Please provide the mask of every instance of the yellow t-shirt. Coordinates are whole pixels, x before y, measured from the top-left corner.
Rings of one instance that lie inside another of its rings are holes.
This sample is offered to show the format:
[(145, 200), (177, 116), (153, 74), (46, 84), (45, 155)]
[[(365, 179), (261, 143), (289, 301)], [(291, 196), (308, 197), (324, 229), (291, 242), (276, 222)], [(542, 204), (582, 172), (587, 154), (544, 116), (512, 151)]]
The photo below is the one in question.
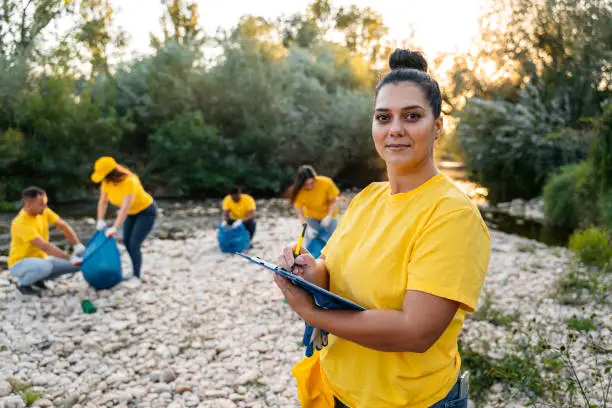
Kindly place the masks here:
[[(329, 211), (329, 202), (337, 197), (341, 193), (331, 178), (323, 176), (316, 176), (313, 189), (309, 190), (302, 188), (296, 197), (294, 204), (294, 208), (303, 208), (306, 217), (321, 220), (327, 216)], [(338, 208), (334, 212), (333, 217), (338, 217)]]
[(102, 192), (107, 194), (111, 204), (120, 207), (126, 195), (133, 194), (134, 198), (133, 202), (128, 212), (129, 215), (136, 214), (144, 210), (153, 203), (153, 199), (151, 195), (145, 191), (137, 175), (131, 174), (119, 183), (115, 183), (107, 181), (103, 181), (101, 187)]
[(425, 408), (444, 398), (456, 382), (461, 363), (457, 347), (457, 338), (462, 327), (466, 311), (473, 311), (476, 307), (488, 266), (490, 247), (489, 233), (476, 206), (445, 175), (439, 174), (412, 191), (391, 195), (388, 183), (373, 183), (354, 198), (334, 234), (323, 251), (330, 278), (330, 290), (369, 309), (388, 309), (401, 310), (407, 290), (415, 290), (458, 301), (461, 305), (452, 321), (438, 340), (424, 353), (400, 352), (380, 352), (331, 335), (328, 346), (321, 353), (321, 359), (327, 381), (339, 399), (352, 408), (380, 408), (384, 407)]
[(256, 209), (256, 204), (254, 198), (247, 194), (241, 194), (240, 200), (236, 202), (232, 199), (230, 195), (226, 196), (223, 201), (222, 207), (224, 211), (229, 211), (230, 219), (237, 220), (242, 220), (247, 219), (249, 212)]
[(42, 238), (45, 241), (49, 242), (49, 225), (55, 225), (59, 218), (57, 214), (47, 207), (42, 214), (34, 216), (30, 215), (22, 209), (14, 219), (11, 224), (11, 241), (8, 260), (8, 264), (9, 268), (23, 259), (28, 258), (46, 258), (47, 254), (39, 248), (31, 244), (31, 241), (38, 237)]

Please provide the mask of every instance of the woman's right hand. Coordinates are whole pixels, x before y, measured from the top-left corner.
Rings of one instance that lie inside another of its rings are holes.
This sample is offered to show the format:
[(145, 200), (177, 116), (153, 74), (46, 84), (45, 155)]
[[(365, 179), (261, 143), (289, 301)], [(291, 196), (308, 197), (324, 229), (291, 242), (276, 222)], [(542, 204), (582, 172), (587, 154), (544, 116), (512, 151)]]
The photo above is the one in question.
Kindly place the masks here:
[(295, 243), (294, 245), (284, 248), (277, 260), (278, 265), (287, 270), (289, 270), (293, 267), (292, 273), (302, 277), (310, 282), (314, 282), (316, 274), (316, 261), (306, 248), (302, 247), (301, 246), (300, 255), (295, 258), (293, 252), (295, 247)]

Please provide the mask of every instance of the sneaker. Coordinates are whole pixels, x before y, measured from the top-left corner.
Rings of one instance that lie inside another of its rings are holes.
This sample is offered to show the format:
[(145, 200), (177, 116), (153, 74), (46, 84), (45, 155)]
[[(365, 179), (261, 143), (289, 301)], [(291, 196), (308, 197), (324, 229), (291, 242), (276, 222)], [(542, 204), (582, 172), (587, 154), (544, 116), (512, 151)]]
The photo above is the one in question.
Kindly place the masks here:
[(131, 278), (133, 279), (125, 280), (124, 279), (123, 284), (130, 289), (137, 289), (141, 284), (141, 283), (140, 279), (136, 278)]
[(43, 290), (49, 289), (47, 285), (46, 285), (44, 281), (38, 281), (34, 283), (33, 282), (33, 287), (34, 286)]
[(17, 290), (22, 294), (25, 295), (38, 295), (40, 292), (29, 285), (28, 286), (16, 285)]

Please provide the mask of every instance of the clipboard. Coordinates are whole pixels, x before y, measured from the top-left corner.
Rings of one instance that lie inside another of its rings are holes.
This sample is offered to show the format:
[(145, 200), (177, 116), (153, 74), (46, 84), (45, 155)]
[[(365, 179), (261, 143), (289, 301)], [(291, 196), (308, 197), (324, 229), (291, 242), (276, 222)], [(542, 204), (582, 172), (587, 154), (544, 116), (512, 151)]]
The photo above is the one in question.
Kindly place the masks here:
[(288, 279), (293, 283), (310, 293), (319, 307), (326, 309), (333, 309), (348, 310), (363, 311), (367, 309), (351, 301), (309, 282), (301, 277), (294, 274), (278, 266), (265, 261), (260, 258), (255, 256), (251, 256), (241, 252), (234, 253), (254, 263), (272, 271)]

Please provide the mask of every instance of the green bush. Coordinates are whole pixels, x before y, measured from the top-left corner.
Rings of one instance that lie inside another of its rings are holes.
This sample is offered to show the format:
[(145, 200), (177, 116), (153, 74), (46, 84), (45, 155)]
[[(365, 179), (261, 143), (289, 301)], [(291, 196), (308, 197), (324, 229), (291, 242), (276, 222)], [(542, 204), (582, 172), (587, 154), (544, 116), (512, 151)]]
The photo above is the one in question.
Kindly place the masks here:
[(612, 190), (601, 194), (598, 201), (599, 207), (601, 214), (602, 219), (602, 223), (608, 231), (612, 231)]
[(607, 234), (596, 226), (585, 230), (575, 232), (570, 238), (569, 248), (578, 258), (582, 262), (586, 265), (604, 268), (608, 263), (612, 254)]
[(543, 190), (544, 209), (547, 222), (556, 225), (572, 228), (591, 225), (599, 218), (599, 210), (595, 198), (597, 194), (597, 186), (593, 176), (594, 172), (590, 161), (583, 162), (562, 167), (560, 171), (554, 174), (546, 184)]
[(608, 105), (604, 111), (603, 117), (599, 125), (597, 142), (593, 151), (593, 158), (597, 171), (597, 178), (600, 184), (601, 191), (609, 191), (612, 187), (612, 105)]
[(529, 198), (539, 195), (548, 175), (561, 166), (585, 159), (588, 154), (589, 143), (576, 137), (575, 132), (566, 128), (565, 117), (553, 106), (549, 106), (542, 100), (541, 92), (531, 85), (520, 91), (519, 100), (515, 103), (471, 98), (459, 114), (460, 120), (456, 130), (465, 154), (466, 167), (473, 179), (487, 187), (491, 202), (507, 201), (516, 197)]

